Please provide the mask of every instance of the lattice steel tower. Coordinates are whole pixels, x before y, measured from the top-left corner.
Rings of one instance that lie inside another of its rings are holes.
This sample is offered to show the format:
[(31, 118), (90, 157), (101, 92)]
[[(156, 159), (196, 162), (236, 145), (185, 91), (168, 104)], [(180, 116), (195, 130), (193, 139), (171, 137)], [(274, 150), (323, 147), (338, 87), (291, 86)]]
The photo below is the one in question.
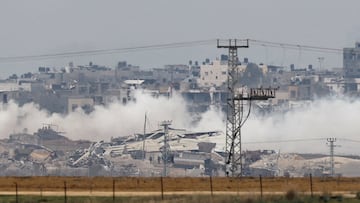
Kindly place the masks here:
[(172, 121), (167, 120), (162, 122), (159, 125), (164, 127), (164, 144), (162, 149), (161, 150), (162, 154), (163, 166), (163, 177), (166, 177), (168, 175), (167, 164), (169, 160), (170, 150), (170, 146), (168, 142), (169, 140), (169, 126), (171, 125)]
[[(228, 66), (227, 89), (227, 111), (226, 134), (226, 146), (225, 152), (227, 156), (226, 161), (226, 172), (227, 176), (242, 176), (243, 172), (241, 134), (241, 128), (250, 114), (252, 100), (265, 100), (275, 97), (275, 89), (269, 88), (266, 89), (258, 88), (248, 90), (240, 87), (238, 82), (240, 74), (238, 68), (239, 61), (237, 52), (238, 48), (249, 48), (249, 40), (241, 40), (231, 39), (229, 40), (217, 40), (217, 48), (228, 48)], [(247, 111), (243, 110), (245, 105), (249, 105)], [(236, 44), (239, 42), (243, 43), (242, 45)]]
[(334, 148), (340, 146), (338, 145), (333, 144), (336, 142), (336, 138), (327, 138), (327, 144), (329, 145), (330, 151), (330, 175), (333, 176), (335, 175), (334, 164)]
[[(241, 174), (241, 168), (238, 167), (242, 165), (241, 150), (241, 135), (239, 117), (240, 119), (239, 111), (240, 109), (236, 107), (239, 101), (235, 99), (236, 89), (236, 84), (238, 83), (239, 73), (237, 68), (239, 61), (237, 52), (238, 48), (249, 48), (247, 40), (245, 45), (238, 45), (236, 39), (226, 41), (217, 40), (217, 48), (228, 48), (228, 63), (227, 92), (227, 111), (226, 134), (226, 147), (225, 151), (228, 157), (226, 161), (227, 168), (226, 171), (228, 176), (230, 171), (233, 174), (237, 173)], [(232, 157), (228, 156), (232, 153)]]

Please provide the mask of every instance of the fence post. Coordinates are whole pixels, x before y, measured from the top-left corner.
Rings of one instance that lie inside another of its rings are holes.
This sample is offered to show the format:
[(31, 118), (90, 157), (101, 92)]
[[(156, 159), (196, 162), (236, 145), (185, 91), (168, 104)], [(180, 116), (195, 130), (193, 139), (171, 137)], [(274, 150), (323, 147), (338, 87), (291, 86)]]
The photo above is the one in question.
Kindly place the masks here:
[(66, 181), (64, 181), (64, 202), (67, 203), (67, 188)]
[(311, 197), (313, 197), (313, 184), (312, 175), (310, 172), (310, 187), (311, 193)]
[(260, 197), (262, 200), (263, 196), (263, 188), (262, 181), (262, 177), (260, 174), (259, 178), (260, 182)]
[(163, 182), (163, 178), (161, 175), (161, 197), (163, 201), (164, 199), (164, 193)]
[[(237, 183), (237, 194), (239, 197), (240, 193), (240, 186), (241, 176), (237, 177), (239, 178), (235, 178), (235, 180)], [(238, 179), (238, 180), (237, 181), (237, 179)]]
[(15, 191), (16, 199), (16, 203), (20, 202), (18, 200), (18, 186), (16, 181), (15, 184)]
[(113, 179), (112, 190), (113, 188), (113, 202), (115, 202), (115, 179)]
[(210, 174), (210, 185), (211, 197), (213, 197), (213, 184), (212, 177)]

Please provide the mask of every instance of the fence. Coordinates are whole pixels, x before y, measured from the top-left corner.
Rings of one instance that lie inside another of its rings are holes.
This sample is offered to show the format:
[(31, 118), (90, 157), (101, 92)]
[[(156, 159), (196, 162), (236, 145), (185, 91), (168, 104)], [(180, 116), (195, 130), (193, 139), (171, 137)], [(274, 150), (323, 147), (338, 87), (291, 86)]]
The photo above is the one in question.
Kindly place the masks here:
[(331, 177), (321, 178), (311, 176), (303, 178), (285, 178), (287, 177), (275, 178), (263, 177), (241, 177), (237, 178), (215, 177), (186, 178), (160, 177), (142, 178), (144, 177), (119, 177), (115, 178), (109, 177), (0, 177), (0, 190), (1, 194), (7, 194), (16, 195), (16, 202), (18, 195), (62, 196), (66, 202), (68, 196), (104, 196), (111, 197), (115, 200), (116, 196), (130, 196), (147, 195), (158, 196), (164, 199), (164, 196), (175, 194), (204, 194), (211, 195), (221, 194), (244, 195), (256, 195), (260, 197), (270, 194), (284, 194), (290, 190), (309, 195), (328, 193), (355, 193), (360, 191), (360, 178)]

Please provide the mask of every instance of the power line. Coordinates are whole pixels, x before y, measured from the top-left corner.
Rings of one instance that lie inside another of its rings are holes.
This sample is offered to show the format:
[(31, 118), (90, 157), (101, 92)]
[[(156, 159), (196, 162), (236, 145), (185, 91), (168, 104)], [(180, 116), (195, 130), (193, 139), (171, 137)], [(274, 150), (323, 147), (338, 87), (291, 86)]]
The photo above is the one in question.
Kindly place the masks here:
[(356, 140), (344, 138), (341, 138), (337, 140), (352, 142), (360, 143), (360, 140)]
[(343, 54), (343, 51), (335, 51), (323, 49), (319, 49), (303, 48), (301, 45), (297, 46), (299, 45), (288, 46), (284, 46), (280, 43), (277, 45), (266, 44), (260, 43), (255, 43), (257, 42), (253, 43), (252, 44), (252, 45), (265, 47), (264, 46), (271, 48), (279, 48), (288, 49), (292, 50), (299, 51), (299, 48), (301, 48), (301, 51), (312, 52), (324, 53), (331, 54), (335, 54), (339, 55)]
[(268, 41), (261, 40), (249, 39), (249, 41), (254, 43), (255, 44), (259, 44), (263, 46), (263, 44), (265, 44), (269, 46), (281, 48), (283, 47), (291, 49), (295, 49), (298, 50), (299, 48), (311, 51), (315, 51), (331, 53), (342, 53), (343, 51), (343, 49), (335, 48), (324, 47), (316, 46), (304, 45), (296, 44), (284, 43)]
[(262, 144), (279, 143), (285, 143), (300, 142), (317, 141), (326, 140), (326, 138), (311, 138), (307, 139), (295, 139), (279, 140), (263, 141), (244, 142), (242, 143), (247, 144)]
[(207, 40), (190, 41), (184, 42), (178, 42), (162, 44), (157, 44), (142, 46), (126, 47), (122, 48), (108, 49), (86, 50), (82, 51), (66, 52), (48, 54), (32, 55), (20, 56), (0, 57), (0, 62), (14, 62), (34, 60), (39, 60), (57, 58), (63, 58), (77, 56), (83, 56), (100, 55), (120, 53), (124, 53), (133, 52), (153, 50), (187, 47), (207, 45), (213, 44), (216, 39), (211, 39)]
[[(263, 144), (280, 143), (286, 143), (303, 142), (316, 141), (320, 141), (327, 140), (327, 138), (310, 138), (308, 139), (290, 139), (280, 140), (262, 141), (258, 141), (242, 142), (245, 144)], [(338, 141), (345, 141), (349, 142), (360, 143), (360, 140), (357, 140), (345, 138), (337, 138)]]
[[(103, 49), (87, 50), (68, 52), (64, 52), (44, 54), (34, 55), (14, 56), (0, 57), (0, 63), (17, 62), (29, 61), (34, 60), (43, 60), (57, 58), (79, 57), (83, 56), (102, 55), (121, 53), (125, 53), (134, 52), (155, 50), (170, 49), (199, 46), (212, 45), (217, 39), (206, 39), (204, 40), (188, 41), (157, 44), (139, 46), (127, 47), (108, 49)], [(250, 39), (239, 39), (239, 41), (244, 41), (248, 40), (251, 45), (264, 47), (269, 48), (275, 48), (295, 50), (300, 51), (298, 50), (309, 52), (315, 52), (333, 54), (343, 54), (343, 49), (317, 46), (297, 44), (286, 43), (269, 41), (264, 40)], [(359, 51), (353, 51), (350, 53), (360, 53)]]

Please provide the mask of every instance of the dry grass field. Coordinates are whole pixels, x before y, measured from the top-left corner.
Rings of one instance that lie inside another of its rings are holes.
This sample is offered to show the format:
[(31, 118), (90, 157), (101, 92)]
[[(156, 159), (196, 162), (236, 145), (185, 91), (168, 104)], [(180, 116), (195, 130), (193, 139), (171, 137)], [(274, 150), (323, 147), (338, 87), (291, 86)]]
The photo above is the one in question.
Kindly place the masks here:
[[(94, 177), (90, 178), (86, 177), (0, 177), (0, 191), (5, 192), (14, 192), (17, 184), (19, 194), (26, 191), (29, 192), (64, 191), (65, 184), (67, 192), (101, 192), (110, 192), (111, 195), (114, 190), (117, 194), (124, 193), (137, 192), (147, 194), (154, 192), (160, 192), (163, 184), (163, 192), (186, 192), (210, 192), (212, 187), (213, 193), (228, 192), (249, 193), (258, 194), (261, 190), (259, 177), (253, 178), (248, 177), (244, 178), (213, 177), (212, 180), (208, 177), (200, 178), (170, 178), (162, 178), (162, 185), (160, 177), (145, 178), (141, 177)], [(262, 178), (262, 190), (264, 194), (279, 193), (285, 193), (291, 189), (300, 193), (310, 194), (311, 190), (310, 181), (310, 177), (305, 178)], [(312, 178), (312, 187), (314, 193), (333, 193), (337, 192), (350, 193), (354, 194), (360, 190), (360, 178), (350, 178), (340, 177), (338, 178)]]
[(0, 177), (0, 203), (17, 202), (31, 203), (35, 202), (68, 203), (97, 203), (120, 202), (133, 203), (137, 202), (150, 203), (158, 202), (201, 203), (205, 203), (209, 202), (216, 203), (246, 203), (251, 202), (255, 203), (302, 202), (336, 202), (340, 201), (348, 203), (359, 202), (360, 196), (360, 178), (312, 178), (312, 194), (311, 191), (311, 182), (309, 177), (305, 178), (262, 178), (261, 182), (259, 177), (253, 178), (249, 177), (239, 178), (211, 177), (195, 178), (174, 178), (170, 177), (166, 178), (156, 177), (149, 178), (139, 177), (91, 177)]

